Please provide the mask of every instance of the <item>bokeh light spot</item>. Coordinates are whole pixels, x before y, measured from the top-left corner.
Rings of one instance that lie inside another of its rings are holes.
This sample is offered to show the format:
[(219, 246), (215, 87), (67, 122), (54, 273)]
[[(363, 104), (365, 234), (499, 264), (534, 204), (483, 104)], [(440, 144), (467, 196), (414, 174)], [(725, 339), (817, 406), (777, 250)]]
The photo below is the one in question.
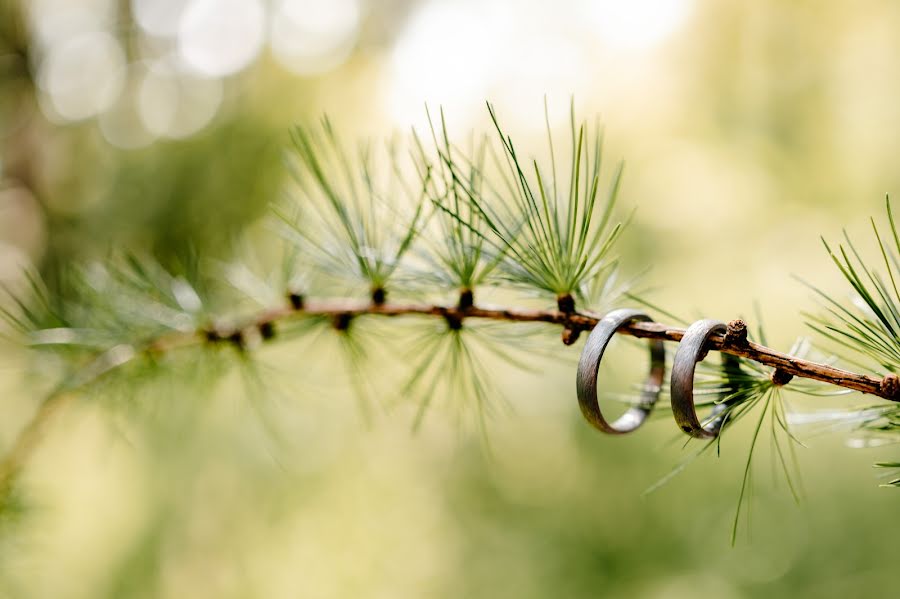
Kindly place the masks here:
[(38, 76), (39, 85), (48, 97), (49, 105), (56, 114), (48, 114), (48, 118), (75, 121), (93, 117), (111, 106), (116, 100), (124, 83), (125, 59), (121, 46), (115, 38), (105, 32), (92, 32), (65, 39), (51, 46), (47, 56), (41, 65)]
[(110, 28), (114, 24), (115, 8), (113, 0), (31, 0), (22, 3), (28, 10), (32, 30), (42, 45), (46, 47), (77, 35)]
[(300, 75), (320, 73), (333, 69), (345, 61), (352, 49), (356, 40), (360, 17), (359, 0), (280, 0), (275, 7), (270, 31), (272, 51), (278, 61), (290, 71)]
[(693, 10), (693, 0), (600, 0), (588, 4), (588, 9), (597, 26), (597, 35), (603, 43), (619, 48), (638, 50), (648, 49), (664, 41), (684, 25)]
[(200, 75), (208, 77), (221, 77), (231, 75), (245, 68), (259, 53), (265, 40), (265, 10), (260, 0), (193, 0), (184, 11), (179, 24), (178, 37), (179, 52), (186, 66)]
[(151, 35), (162, 36), (171, 36), (177, 33), (182, 15), (187, 4), (187, 0), (131, 0), (131, 9), (135, 20), (142, 29)]
[(457, 123), (469, 121), (482, 110), (496, 62), (503, 46), (500, 42), (503, 26), (501, 21), (498, 30), (492, 31), (487, 24), (486, 8), (470, 2), (449, 3), (429, 2), (411, 17), (393, 49), (391, 66), (392, 70), (391, 111), (396, 121), (408, 123), (412, 116), (422, 114), (424, 101), (444, 106)]
[(143, 73), (143, 67), (139, 65), (131, 65), (128, 81), (116, 102), (98, 118), (99, 127), (105, 139), (114, 146), (125, 149), (134, 149), (144, 147), (153, 142), (157, 136), (147, 130), (141, 119), (138, 108), (138, 95), (140, 78)]
[(217, 112), (223, 97), (222, 83), (216, 79), (201, 79), (181, 73), (162, 62), (151, 67), (141, 81), (138, 96), (138, 108), (141, 119), (147, 129), (155, 135), (172, 138), (184, 138), (197, 132), (209, 124)]

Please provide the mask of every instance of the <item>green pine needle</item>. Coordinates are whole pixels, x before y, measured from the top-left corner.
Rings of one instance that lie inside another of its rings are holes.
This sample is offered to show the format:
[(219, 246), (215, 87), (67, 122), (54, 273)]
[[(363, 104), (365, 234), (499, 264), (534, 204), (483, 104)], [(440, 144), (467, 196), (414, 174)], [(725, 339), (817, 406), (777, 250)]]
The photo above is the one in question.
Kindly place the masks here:
[[(731, 544), (736, 543), (741, 515), (749, 512), (750, 493), (752, 488), (752, 467), (762, 429), (768, 420), (773, 455), (777, 463), (775, 469), (781, 473), (795, 502), (799, 502), (802, 496), (795, 446), (804, 446), (788, 426), (787, 406), (783, 389), (772, 382), (770, 369), (752, 361), (740, 357), (720, 364), (701, 362), (697, 369), (694, 394), (699, 408), (723, 404), (725, 420), (717, 437), (703, 442), (668, 473), (645, 491), (645, 495), (659, 489), (688, 467), (695, 460), (715, 448), (717, 456), (721, 453), (722, 444), (729, 438), (736, 425), (751, 414), (756, 415), (742, 475), (731, 533)], [(802, 379), (792, 381), (788, 390), (804, 395), (816, 396), (828, 393), (823, 384), (815, 381)], [(812, 348), (806, 340), (798, 340), (791, 349), (791, 354), (806, 358)], [(759, 334), (762, 339), (765, 335), (760, 326)], [(703, 423), (709, 422), (714, 416), (709, 416)]]
[(826, 338), (840, 346), (874, 362), (887, 372), (900, 372), (900, 296), (896, 282), (900, 275), (896, 256), (900, 253), (900, 242), (889, 198), (886, 198), (886, 207), (892, 244), (884, 241), (873, 218), (871, 223), (881, 262), (890, 283), (886, 285), (882, 273), (878, 269), (869, 266), (847, 234), (844, 233), (845, 244), (839, 245), (836, 250), (823, 239), (823, 243), (833, 262), (850, 285), (854, 295), (851, 304), (847, 305), (814, 286), (807, 284), (824, 302), (825, 313), (820, 315), (807, 315), (810, 327)]
[(370, 290), (384, 290), (423, 227), (430, 213), (426, 208), (427, 190), (431, 180), (430, 165), (424, 165), (424, 172), (418, 172), (423, 184), (413, 186), (407, 171), (417, 169), (412, 156), (403, 160), (395, 140), (385, 144), (380, 153), (368, 145), (363, 145), (352, 155), (347, 152), (329, 120), (324, 118), (319, 128), (299, 126), (292, 131), (293, 160), (289, 162), (296, 186), (293, 209), (276, 209), (276, 213), (287, 226), (285, 237), (324, 274), (336, 279), (365, 283)]
[(448, 290), (473, 291), (477, 287), (487, 283), (505, 256), (505, 252), (490, 245), (487, 240), (488, 229), (485, 221), (468, 200), (473, 197), (483, 197), (486, 187), (484, 168), (488, 143), (484, 139), (465, 153), (452, 145), (449, 139), (444, 112), (440, 110), (439, 132), (426, 107), (432, 148), (428, 150), (419, 138), (415, 136), (420, 165), (432, 164), (432, 168), (420, 167), (425, 176), (423, 181), (430, 201), (437, 209), (437, 216), (431, 222), (431, 228), (420, 237), (421, 242), (419, 250), (416, 254), (421, 266), (414, 270), (414, 278), (420, 282), (432, 282)]
[(610, 252), (622, 231), (623, 224), (611, 224), (623, 168), (617, 167), (604, 197), (599, 193), (602, 158), (602, 135), (597, 127), (591, 130), (584, 122), (576, 127), (574, 107), (571, 112), (571, 145), (568, 188), (561, 191), (557, 175), (555, 151), (547, 122), (551, 166), (547, 170), (533, 160), (528, 164), (522, 161), (511, 138), (503, 130), (492, 105), (487, 105), (502, 148), (499, 156), (493, 149), (489, 153), (501, 181), (500, 189), (491, 186), (480, 193), (466, 188), (465, 211), (457, 209), (453, 203), (444, 202), (443, 208), (465, 228), (478, 232), (484, 223), (490, 232), (489, 242), (495, 254), (505, 254), (501, 269), (503, 279), (516, 285), (561, 297), (567, 296), (584, 299), (585, 284), (614, 270)]

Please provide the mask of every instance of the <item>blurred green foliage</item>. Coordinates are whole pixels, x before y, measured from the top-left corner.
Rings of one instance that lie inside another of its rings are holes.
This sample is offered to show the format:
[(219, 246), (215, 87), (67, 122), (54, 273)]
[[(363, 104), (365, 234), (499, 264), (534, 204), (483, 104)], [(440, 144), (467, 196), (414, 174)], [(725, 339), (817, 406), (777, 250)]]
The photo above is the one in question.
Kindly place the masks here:
[[(418, 407), (398, 400), (394, 374), (405, 358), (391, 332), (364, 321), (375, 421), (365, 426), (345, 373), (341, 341), (327, 334), (264, 348), (251, 360), (226, 347), (213, 362), (183, 356), (177, 385), (140, 370), (141, 386), (121, 381), (90, 401), (75, 402), (57, 417), (0, 516), (0, 595), (12, 597), (690, 597), (890, 597), (897, 579), (895, 551), (896, 493), (879, 487), (871, 462), (891, 457), (884, 449), (849, 450), (838, 436), (800, 434), (811, 447), (799, 450), (805, 498), (797, 507), (764, 438), (751, 483), (749, 522), (742, 519), (738, 547), (727, 547), (750, 430), (735, 430), (718, 458), (709, 454), (658, 492), (641, 494), (686, 455), (668, 417), (624, 439), (595, 435), (576, 412), (573, 378), (578, 347), (558, 350), (564, 364), (537, 358), (529, 375), (492, 360), (484, 364), (514, 410), (489, 422), (487, 442), (456, 421), (451, 402), (435, 408), (416, 435), (409, 433)], [(552, 25), (537, 6), (498, 5), (502, 23), (513, 23), (513, 56), (532, 46), (549, 53), (570, 41), (586, 66), (563, 90), (531, 73), (490, 73), (501, 111), (579, 92), (576, 100), (602, 115), (609, 128), (607, 152), (628, 158), (621, 199), (639, 210), (620, 242), (626, 270), (645, 271), (660, 303), (678, 313), (738, 316), (757, 298), (770, 321), (772, 345), (785, 347), (803, 332), (798, 308), (811, 306), (807, 291), (788, 278), (798, 272), (825, 289), (839, 287), (815, 238), (832, 235), (844, 222), (858, 229), (900, 179), (894, 163), (900, 137), (897, 5), (884, 1), (821, 3), (690, 1), (691, 17), (671, 39), (644, 53), (607, 48), (593, 31), (570, 35), (586, 3), (569, 2), (559, 11), (565, 40), (548, 35)], [(106, 257), (112, 249), (146, 250), (178, 273), (201, 256), (204, 264), (229, 259), (242, 232), (264, 258), (273, 233), (263, 223), (268, 205), (284, 191), (283, 150), (294, 122), (324, 110), (361, 138), (391, 130), (389, 92), (394, 38), (427, 2), (368, 3), (367, 23), (391, 23), (363, 40), (346, 65), (315, 77), (293, 78), (263, 55), (247, 71), (227, 79), (224, 104), (210, 125), (189, 138), (160, 140), (137, 150), (112, 147), (93, 120), (63, 124), (44, 114), (36, 73), (39, 57), (17, 0), (0, 0), (0, 192), (25, 188), (29, 201), (0, 195), (0, 278), (17, 287), (19, 264), (33, 260), (52, 283), (82, 259)], [(7, 448), (34, 409), (51, 364), (33, 363), (16, 348), (4, 346), (0, 383), (4, 406), (0, 440)], [(620, 389), (639, 378), (643, 356), (614, 363)], [(432, 44), (452, 56), (479, 42), (457, 32)], [(525, 138), (544, 138), (539, 111), (515, 126)], [(795, 399), (812, 407), (844, 406), (847, 399)], [(124, 17), (115, 35), (126, 42), (135, 25)], [(427, 70), (411, 77), (423, 85), (417, 106), (429, 93)], [(509, 83), (520, 79), (533, 88), (531, 97)], [(469, 89), (461, 78), (438, 90)], [(477, 9), (473, 20), (499, 25)], [(403, 126), (423, 116), (404, 113)]]

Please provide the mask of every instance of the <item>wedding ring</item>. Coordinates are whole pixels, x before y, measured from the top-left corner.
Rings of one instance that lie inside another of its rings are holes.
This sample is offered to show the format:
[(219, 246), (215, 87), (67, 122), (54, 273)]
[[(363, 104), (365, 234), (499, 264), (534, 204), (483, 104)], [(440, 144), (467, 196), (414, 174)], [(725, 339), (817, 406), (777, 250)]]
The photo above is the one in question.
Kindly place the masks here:
[(642, 390), (638, 404), (631, 407), (612, 424), (608, 423), (600, 410), (597, 392), (597, 381), (599, 365), (607, 346), (619, 328), (635, 321), (652, 322), (651, 318), (638, 310), (628, 309), (618, 309), (607, 314), (598, 323), (590, 334), (581, 355), (576, 378), (577, 395), (582, 413), (588, 422), (601, 431), (610, 434), (624, 434), (636, 430), (644, 421), (651, 411), (658, 399), (665, 372), (665, 351), (661, 340), (649, 340), (650, 366), (649, 374)]
[[(728, 406), (724, 403), (719, 403), (714, 406), (710, 417), (702, 424), (697, 416), (694, 398), (694, 377), (696, 366), (705, 356), (705, 345), (714, 333), (726, 333), (727, 325), (723, 322), (711, 318), (694, 322), (686, 331), (676, 352), (673, 363), (670, 382), (671, 404), (674, 417), (680, 429), (692, 437), (711, 439), (717, 437), (728, 416)], [(723, 369), (730, 380), (739, 370), (739, 362), (737, 358), (723, 353)]]

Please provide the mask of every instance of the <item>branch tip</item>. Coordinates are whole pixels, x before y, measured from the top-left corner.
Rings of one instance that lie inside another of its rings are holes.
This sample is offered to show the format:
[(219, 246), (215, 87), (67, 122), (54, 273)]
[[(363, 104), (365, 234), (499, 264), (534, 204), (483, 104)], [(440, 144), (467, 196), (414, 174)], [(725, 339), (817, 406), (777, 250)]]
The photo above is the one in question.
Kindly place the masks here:
[(884, 397), (896, 401), (900, 395), (900, 377), (892, 372), (884, 376), (880, 384), (880, 389)]
[(748, 332), (746, 323), (741, 319), (736, 319), (728, 322), (724, 340), (725, 345), (737, 346), (746, 345), (748, 338)]

